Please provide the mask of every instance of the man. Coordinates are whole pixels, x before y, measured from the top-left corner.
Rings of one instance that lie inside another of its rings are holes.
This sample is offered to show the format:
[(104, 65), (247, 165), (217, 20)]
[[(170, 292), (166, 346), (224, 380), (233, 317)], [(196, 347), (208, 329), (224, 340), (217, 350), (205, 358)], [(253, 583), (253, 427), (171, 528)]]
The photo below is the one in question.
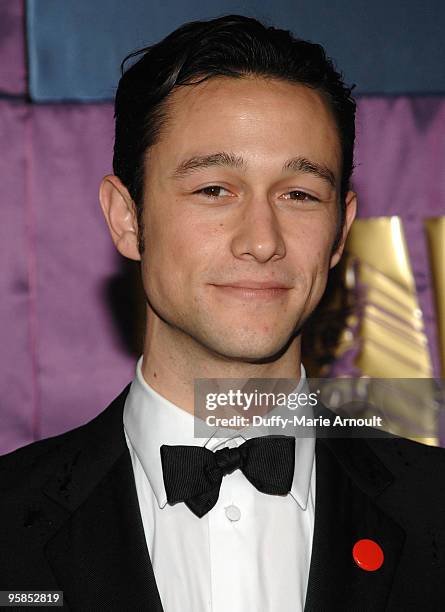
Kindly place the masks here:
[[(400, 439), (336, 439), (244, 437), (198, 439), (194, 437), (194, 380), (199, 378), (294, 379), (305, 385), (300, 353), (301, 329), (323, 295), (329, 270), (339, 262), (356, 210), (356, 195), (349, 187), (353, 164), (355, 103), (320, 46), (294, 39), (290, 34), (237, 15), (185, 25), (148, 50), (122, 76), (116, 96), (116, 137), (113, 174), (102, 179), (99, 199), (115, 246), (122, 255), (141, 262), (147, 317), (144, 351), (133, 383), (96, 419), (72, 432), (30, 445), (1, 459), (2, 504), (0, 582), (1, 589), (63, 589), (65, 607), (75, 610), (256, 611), (440, 610), (444, 604), (444, 487), (433, 475), (445, 467), (443, 451)], [(282, 471), (288, 482), (282, 491)]]

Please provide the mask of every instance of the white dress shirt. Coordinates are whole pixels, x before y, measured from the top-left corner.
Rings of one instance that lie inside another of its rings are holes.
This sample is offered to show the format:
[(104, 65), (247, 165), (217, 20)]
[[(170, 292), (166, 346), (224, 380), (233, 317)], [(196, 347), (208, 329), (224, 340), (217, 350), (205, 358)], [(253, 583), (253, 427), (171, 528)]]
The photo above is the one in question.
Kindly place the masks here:
[[(217, 504), (200, 519), (183, 503), (168, 505), (164, 486), (160, 452), (160, 445), (201, 445), (213, 451), (220, 448), (237, 446), (246, 440), (241, 434), (229, 439), (212, 436), (208, 440), (194, 437), (194, 416), (173, 404), (158, 393), (144, 380), (141, 369), (141, 356), (124, 408), (124, 431), (132, 462), (137, 492), (147, 545), (164, 612), (298, 612), (304, 610), (312, 547), (315, 501), (315, 441), (313, 437), (296, 437), (295, 471), (291, 491), (287, 496), (270, 495), (259, 492), (238, 469), (223, 477)], [(296, 391), (300, 391), (305, 383), (305, 370), (301, 365), (301, 379)]]

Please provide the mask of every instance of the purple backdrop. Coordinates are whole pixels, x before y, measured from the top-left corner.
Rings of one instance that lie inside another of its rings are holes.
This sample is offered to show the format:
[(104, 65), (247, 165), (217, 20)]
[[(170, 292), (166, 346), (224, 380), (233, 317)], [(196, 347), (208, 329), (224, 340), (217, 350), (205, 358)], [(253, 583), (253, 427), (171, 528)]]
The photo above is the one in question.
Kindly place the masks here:
[[(1, 300), (0, 313), (3, 329), (1, 348), (0, 454), (39, 438), (53, 435), (85, 422), (101, 411), (133, 376), (134, 360), (123, 345), (107, 300), (107, 286), (120, 272), (120, 263), (101, 215), (97, 195), (100, 178), (111, 169), (113, 126), (111, 105), (30, 105), (23, 99), (0, 99), (0, 136), (3, 148), (0, 164), (2, 187), (2, 205), (0, 277)], [(363, 98), (359, 101), (357, 167), (354, 180), (360, 199), (360, 216), (402, 215), (437, 376), (439, 372), (433, 306), (423, 228), (423, 218), (445, 214), (445, 100), (440, 97)], [(22, 26), (20, 16), (21, 2), (0, 1), (0, 12), (3, 20), (0, 29), (0, 90), (15, 95), (25, 92), (23, 38), (13, 33)]]
[(1, 59), (0, 66), (0, 92), (12, 95), (24, 94), (26, 92), (25, 47), (24, 42), (23, 25), (24, 0), (0, 0), (0, 55)]

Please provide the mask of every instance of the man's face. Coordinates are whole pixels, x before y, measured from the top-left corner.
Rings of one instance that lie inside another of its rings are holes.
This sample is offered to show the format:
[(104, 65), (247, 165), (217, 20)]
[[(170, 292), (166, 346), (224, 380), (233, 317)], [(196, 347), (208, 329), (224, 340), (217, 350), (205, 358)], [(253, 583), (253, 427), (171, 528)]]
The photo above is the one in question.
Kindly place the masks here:
[[(337, 260), (331, 258), (331, 249), (335, 238), (341, 167), (341, 150), (334, 120), (319, 93), (304, 86), (258, 78), (222, 78), (175, 90), (170, 98), (168, 123), (158, 143), (149, 150), (145, 169), (143, 282), (150, 305), (165, 325), (177, 328), (202, 346), (223, 357), (248, 361), (270, 358), (280, 351), (317, 305), (324, 290), (329, 269)], [(266, 282), (271, 288), (259, 288)]]

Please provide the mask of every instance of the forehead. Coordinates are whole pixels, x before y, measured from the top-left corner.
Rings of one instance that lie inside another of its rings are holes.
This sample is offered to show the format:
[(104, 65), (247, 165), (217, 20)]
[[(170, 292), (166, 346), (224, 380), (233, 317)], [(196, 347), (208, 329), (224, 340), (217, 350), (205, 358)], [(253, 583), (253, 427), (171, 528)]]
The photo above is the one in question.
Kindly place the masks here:
[(176, 88), (169, 96), (166, 104), (167, 120), (156, 148), (158, 153), (177, 160), (190, 153), (216, 149), (234, 150), (249, 157), (260, 159), (266, 155), (271, 160), (299, 154), (331, 166), (334, 172), (339, 169), (341, 157), (340, 145), (337, 127), (331, 111), (323, 96), (317, 91), (306, 86), (275, 79), (249, 76), (240, 78), (222, 77), (213, 77), (201, 83)]

